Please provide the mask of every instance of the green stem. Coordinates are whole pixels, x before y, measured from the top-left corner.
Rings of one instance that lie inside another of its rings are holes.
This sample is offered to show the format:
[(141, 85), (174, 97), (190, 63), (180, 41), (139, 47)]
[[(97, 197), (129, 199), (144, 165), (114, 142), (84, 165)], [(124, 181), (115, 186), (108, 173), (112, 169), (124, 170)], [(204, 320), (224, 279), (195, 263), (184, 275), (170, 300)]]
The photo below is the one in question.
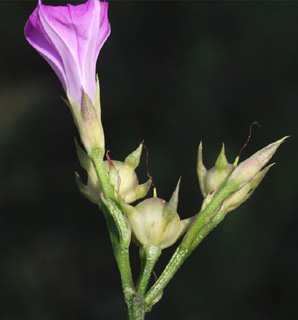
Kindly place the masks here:
[(214, 195), (212, 199), (208, 205), (200, 212), (199, 212), (192, 225), (187, 232), (184, 237), (181, 244), (186, 249), (190, 248), (191, 244), (194, 240), (198, 234), (211, 219), (217, 214), (221, 207), (222, 203), (226, 197), (237, 189), (235, 186), (229, 184), (224, 187), (216, 193)]
[(153, 245), (147, 245), (146, 247), (142, 248), (140, 248), (140, 252), (141, 262), (142, 263), (140, 276), (138, 280), (136, 288), (138, 293), (143, 296), (145, 294), (148, 284), (150, 280), (153, 269), (157, 261), (161, 254), (161, 248), (157, 246)]
[(97, 174), (102, 191), (103, 195), (102, 200), (105, 206), (106, 206), (113, 218), (117, 227), (119, 235), (119, 241), (126, 245), (130, 245), (131, 236), (131, 232), (128, 226), (124, 216), (121, 211), (117, 202), (114, 195), (114, 190), (109, 181), (104, 165), (103, 156), (103, 152), (97, 148), (91, 151), (91, 158)]
[(212, 219), (198, 234), (192, 243), (190, 247), (190, 252), (192, 252), (202, 241), (220, 222), (224, 219), (226, 215), (225, 211), (219, 211)]
[(129, 300), (126, 300), (126, 302), (128, 310), (128, 319), (131, 320), (144, 320), (146, 311), (145, 306), (144, 297), (134, 293), (129, 298)]
[(176, 250), (173, 255), (168, 264), (164, 270), (159, 278), (148, 292), (145, 297), (145, 302), (148, 306), (148, 310), (151, 310), (152, 306), (156, 303), (159, 296), (161, 296), (163, 290), (178, 270), (188, 256), (188, 250), (187, 250), (180, 245)]
[(132, 298), (135, 292), (132, 276), (129, 257), (129, 247), (120, 244), (119, 239), (118, 232), (114, 221), (112, 217), (106, 208), (100, 205), (100, 209), (104, 212), (109, 232), (113, 249), (114, 255), (116, 259), (120, 274), (121, 278), (122, 285), (122, 289), (124, 294), (126, 303), (128, 304), (132, 304)]
[(138, 295), (134, 286), (131, 270), (129, 255), (129, 248), (131, 237), (131, 231), (122, 212), (119, 207), (114, 195), (114, 191), (109, 181), (104, 165), (103, 158), (103, 152), (99, 149), (94, 149), (89, 156), (91, 157), (101, 188), (103, 194), (102, 197), (102, 202), (99, 206), (104, 213), (109, 231), (115, 257), (119, 268), (124, 296), (127, 307), (129, 320), (143, 320), (145, 316), (145, 309), (144, 298)]
[(114, 191), (109, 181), (107, 173), (105, 169), (104, 162), (103, 157), (104, 159), (104, 153), (101, 149), (97, 148), (96, 148), (91, 151), (91, 154), (88, 154), (92, 161), (96, 171), (98, 179), (104, 195), (107, 200), (111, 198), (113, 199), (114, 197)]
[(124, 294), (125, 301), (127, 306), (128, 318), (130, 320), (145, 320), (145, 310), (144, 295), (140, 295), (137, 293), (133, 283), (130, 264), (129, 255), (129, 247), (119, 243), (119, 238), (117, 228), (114, 221), (107, 208), (101, 205), (100, 208), (105, 214), (106, 219), (109, 231), (114, 253), (118, 266), (121, 278), (122, 285), (122, 289)]

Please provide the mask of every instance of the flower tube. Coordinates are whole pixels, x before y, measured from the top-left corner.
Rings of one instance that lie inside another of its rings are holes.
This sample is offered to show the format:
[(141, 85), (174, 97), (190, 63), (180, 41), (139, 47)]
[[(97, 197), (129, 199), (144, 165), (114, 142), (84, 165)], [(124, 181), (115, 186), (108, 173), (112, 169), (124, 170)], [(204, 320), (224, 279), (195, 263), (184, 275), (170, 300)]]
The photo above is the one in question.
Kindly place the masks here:
[[(99, 89), (96, 80), (96, 63), (99, 52), (110, 33), (110, 26), (107, 15), (108, 3), (97, 0), (88, 0), (86, 3), (74, 6), (73, 5), (61, 6), (52, 6), (44, 5), (39, 1), (37, 7), (31, 15), (25, 27), (25, 36), (28, 41), (45, 59), (53, 69), (60, 80), (67, 95), (74, 118), (84, 144), (88, 149), (90, 142), (84, 141), (93, 137), (83, 137), (90, 135), (103, 134), (103, 129), (99, 130), (97, 122), (101, 125), (100, 114)], [(87, 129), (91, 132), (85, 132)]]

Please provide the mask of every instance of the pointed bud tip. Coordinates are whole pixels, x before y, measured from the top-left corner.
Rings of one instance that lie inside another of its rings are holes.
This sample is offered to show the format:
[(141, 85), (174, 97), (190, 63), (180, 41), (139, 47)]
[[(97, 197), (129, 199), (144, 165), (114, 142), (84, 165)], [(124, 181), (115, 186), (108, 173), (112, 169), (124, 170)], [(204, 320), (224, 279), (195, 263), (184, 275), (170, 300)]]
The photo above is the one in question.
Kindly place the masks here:
[(201, 192), (204, 198), (207, 194), (204, 185), (205, 175), (206, 177), (207, 170), (204, 165), (203, 160), (203, 155), (202, 148), (203, 150), (202, 141), (200, 141), (198, 149), (197, 168), (197, 174), (199, 182)]
[(140, 160), (142, 153), (143, 149), (143, 145), (144, 144), (140, 143), (137, 149), (136, 149), (125, 158), (124, 163), (128, 165), (134, 169), (136, 169), (138, 166), (140, 162)]
[(180, 176), (177, 183), (176, 187), (173, 193), (172, 198), (175, 194), (175, 197), (178, 197), (179, 196), (179, 192), (181, 180), (181, 176)]
[(260, 150), (254, 154), (249, 158), (239, 164), (233, 172), (229, 178), (228, 182), (236, 183), (241, 187), (252, 179), (259, 173), (260, 173), (262, 168), (268, 163), (275, 153), (280, 145), (289, 137), (287, 136), (283, 138), (272, 143)]
[(276, 143), (281, 144), (281, 143), (286, 142), (284, 141), (292, 136), (289, 135), (287, 136), (286, 136), (277, 141), (276, 142)]
[(91, 99), (90, 98), (83, 88), (82, 88), (81, 107), (81, 113), (83, 118), (88, 121), (88, 120), (93, 119), (97, 119), (97, 114)]
[(229, 164), (226, 157), (225, 152), (225, 146), (223, 142), (222, 147), (220, 153), (216, 161), (215, 165), (216, 169), (220, 171), (222, 170), (226, 170), (228, 168)]
[(173, 219), (177, 213), (178, 204), (179, 200), (179, 189), (180, 187), (181, 177), (180, 177), (177, 184), (175, 189), (169, 201), (165, 207), (163, 214), (165, 217), (167, 216), (169, 220)]
[(180, 176), (177, 183), (176, 188), (177, 189), (179, 190), (181, 182), (182, 176)]

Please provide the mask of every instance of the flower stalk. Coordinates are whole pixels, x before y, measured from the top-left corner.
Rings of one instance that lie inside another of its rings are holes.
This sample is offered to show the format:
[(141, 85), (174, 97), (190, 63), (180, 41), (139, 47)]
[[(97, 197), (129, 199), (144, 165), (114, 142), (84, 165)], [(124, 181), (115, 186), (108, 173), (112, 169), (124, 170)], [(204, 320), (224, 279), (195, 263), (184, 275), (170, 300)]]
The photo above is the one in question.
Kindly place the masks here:
[(161, 249), (159, 246), (151, 245), (147, 245), (146, 247), (140, 248), (141, 267), (141, 271), (136, 287), (138, 293), (142, 296), (144, 296), (147, 289), (148, 284), (152, 275), (153, 269), (157, 261), (161, 254)]
[(103, 201), (99, 203), (100, 210), (104, 213), (109, 231), (115, 258), (117, 263), (121, 278), (122, 288), (128, 312), (129, 319), (134, 320), (143, 320), (145, 313), (140, 311), (145, 308), (141, 308), (141, 301), (138, 297), (133, 281), (130, 263), (129, 251), (131, 232), (128, 224), (118, 205), (114, 198), (114, 192), (108, 179), (103, 160), (101, 150), (95, 149), (92, 153), (91, 157), (99, 180), (102, 191), (102, 195), (101, 197)]

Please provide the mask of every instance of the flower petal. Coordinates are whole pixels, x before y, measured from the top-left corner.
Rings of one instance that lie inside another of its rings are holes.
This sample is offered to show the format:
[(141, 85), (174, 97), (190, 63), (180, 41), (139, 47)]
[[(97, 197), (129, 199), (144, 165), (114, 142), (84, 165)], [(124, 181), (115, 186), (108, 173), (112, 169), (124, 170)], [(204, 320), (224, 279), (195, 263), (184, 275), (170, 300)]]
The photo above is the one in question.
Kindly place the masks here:
[(28, 41), (48, 62), (54, 70), (62, 83), (65, 91), (80, 105), (83, 88), (90, 98), (94, 99), (96, 88), (96, 61), (101, 48), (110, 33), (110, 25), (107, 16), (108, 3), (97, 0), (88, 0), (86, 3), (74, 6), (73, 5), (61, 6), (50, 6), (44, 5), (40, 2), (30, 17), (25, 28), (25, 34)]

